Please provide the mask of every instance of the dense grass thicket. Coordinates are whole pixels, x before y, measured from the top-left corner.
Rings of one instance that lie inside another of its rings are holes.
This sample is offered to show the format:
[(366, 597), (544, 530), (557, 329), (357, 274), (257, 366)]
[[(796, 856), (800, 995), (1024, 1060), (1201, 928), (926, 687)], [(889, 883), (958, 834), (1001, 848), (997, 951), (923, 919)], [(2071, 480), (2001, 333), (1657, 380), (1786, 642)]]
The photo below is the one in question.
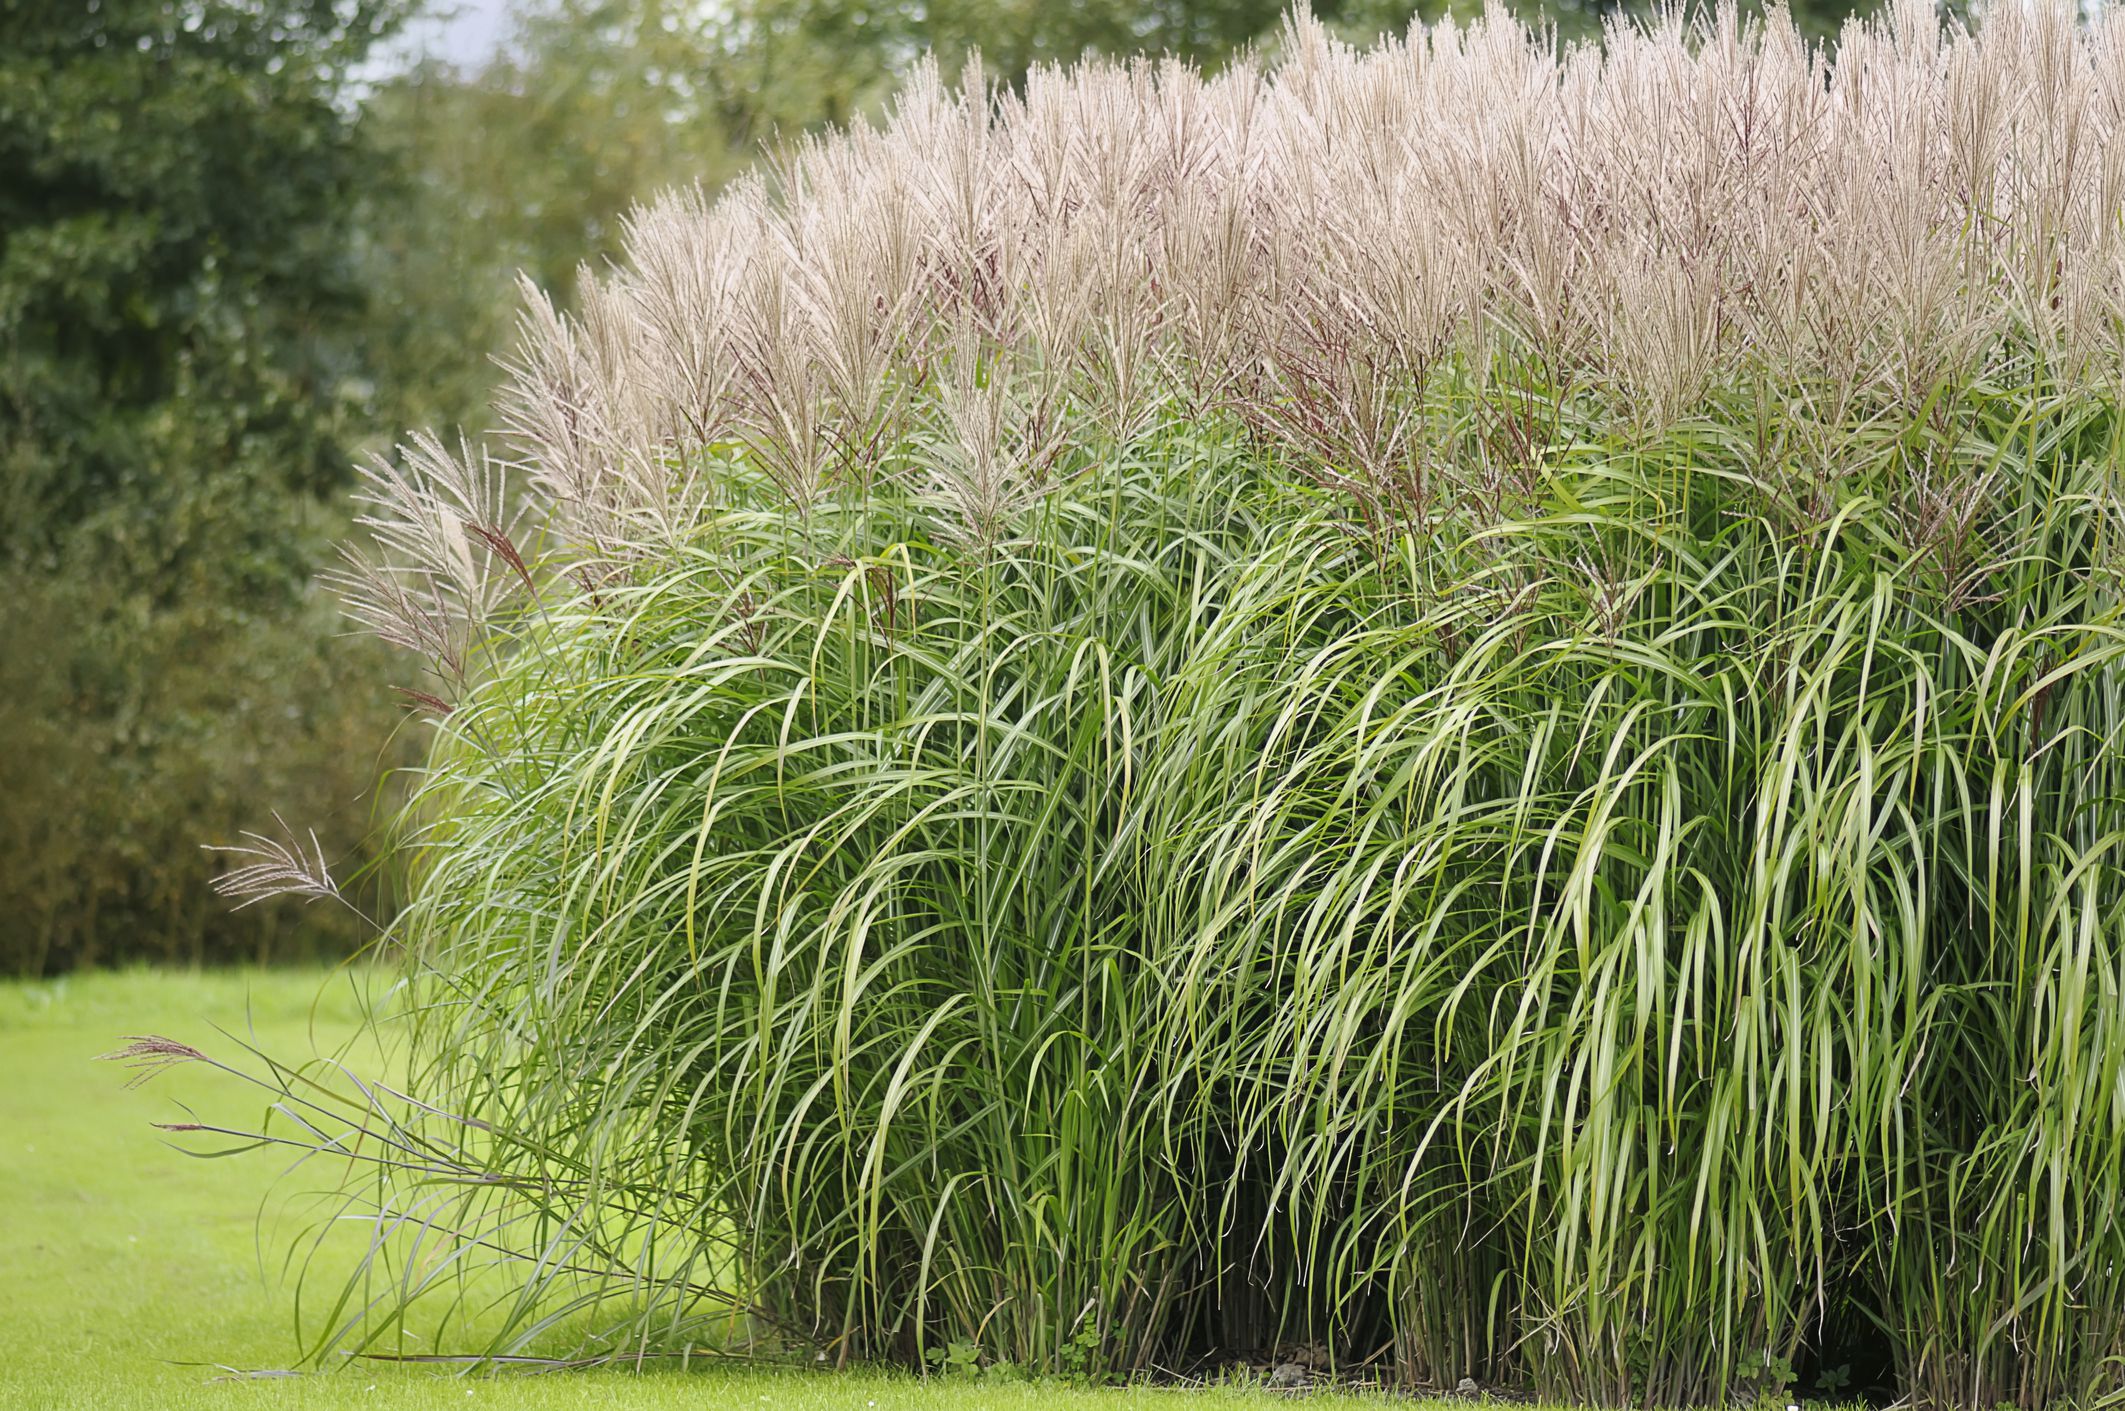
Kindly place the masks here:
[[(1419, 1386), (1471, 1376), (1578, 1403), (1683, 1405), (1779, 1393), (1856, 1341), (1883, 1347), (1893, 1388), (1921, 1407), (2111, 1405), (2125, 1385), (2125, 475), (2117, 401), (2125, 323), (2125, 16), (2006, 5), (1973, 34), (1909, 4), (1816, 53), (1780, 19), (1613, 29), (1603, 46), (1557, 51), (1502, 17), (1351, 51), (1298, 21), (1273, 73), (1095, 65), (1036, 74), (1021, 95), (918, 83), (883, 128), (837, 137), (712, 205), (682, 194), (636, 217), (628, 264), (588, 281), (578, 320), (532, 305), (511, 393), (513, 492), (499, 460), (422, 441), (373, 480), (379, 549), (348, 568), (354, 610), (430, 662), (437, 742), (405, 824), (414, 1104), (382, 1092), (361, 1118), (379, 1237), (322, 1342), (376, 1340), (469, 1264), (516, 1260), (524, 1295), (495, 1352), (590, 1315), (626, 1347), (710, 1335), (918, 1365), (941, 1350), (1035, 1368), (1127, 1375), (1222, 1351), (1314, 1342)], [(291, 854), (235, 885), (330, 886)]]

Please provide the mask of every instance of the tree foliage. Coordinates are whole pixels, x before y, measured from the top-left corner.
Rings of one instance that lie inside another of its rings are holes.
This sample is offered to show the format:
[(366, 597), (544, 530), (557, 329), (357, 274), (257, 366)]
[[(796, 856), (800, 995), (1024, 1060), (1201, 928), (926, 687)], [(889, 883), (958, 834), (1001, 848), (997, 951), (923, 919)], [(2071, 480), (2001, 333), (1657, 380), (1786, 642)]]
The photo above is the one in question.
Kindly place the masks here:
[(310, 695), (339, 670), (326, 661), (329, 617), (304, 589), (318, 549), (338, 527), (351, 430), (371, 418), (375, 376), (360, 359), (368, 308), (348, 216), (375, 167), (349, 96), (349, 73), (398, 16), (398, 0), (95, 0), (83, 7), (11, 0), (0, 12), (0, 562), (10, 607), (0, 623), (1, 724), (12, 744), (0, 820), (13, 862), (0, 876), (0, 965), (35, 968), (98, 955), (259, 953), (285, 925), (208, 909), (197, 842), (245, 814), (262, 786), (344, 816), (374, 767), (384, 730), (375, 710)]

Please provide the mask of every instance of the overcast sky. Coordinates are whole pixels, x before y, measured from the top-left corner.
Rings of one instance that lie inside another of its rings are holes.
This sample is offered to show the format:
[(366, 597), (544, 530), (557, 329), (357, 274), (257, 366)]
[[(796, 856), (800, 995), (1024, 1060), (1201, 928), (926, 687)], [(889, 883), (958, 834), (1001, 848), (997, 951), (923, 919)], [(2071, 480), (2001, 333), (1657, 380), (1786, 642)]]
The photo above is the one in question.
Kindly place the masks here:
[(433, 12), (409, 24), (393, 48), (407, 59), (425, 55), (443, 59), (464, 67), (475, 67), (493, 54), (507, 34), (512, 0), (435, 0), (428, 8)]

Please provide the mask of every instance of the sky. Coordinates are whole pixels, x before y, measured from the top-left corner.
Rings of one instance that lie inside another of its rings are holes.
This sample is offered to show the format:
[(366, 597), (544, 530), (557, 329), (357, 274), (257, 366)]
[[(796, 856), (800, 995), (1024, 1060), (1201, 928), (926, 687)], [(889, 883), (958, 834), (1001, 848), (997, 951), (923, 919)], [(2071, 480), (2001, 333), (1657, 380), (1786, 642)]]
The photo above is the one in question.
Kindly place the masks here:
[(463, 67), (474, 67), (493, 55), (507, 35), (513, 0), (436, 0), (429, 8), (431, 13), (409, 24), (393, 48), (406, 62), (423, 55), (443, 59)]

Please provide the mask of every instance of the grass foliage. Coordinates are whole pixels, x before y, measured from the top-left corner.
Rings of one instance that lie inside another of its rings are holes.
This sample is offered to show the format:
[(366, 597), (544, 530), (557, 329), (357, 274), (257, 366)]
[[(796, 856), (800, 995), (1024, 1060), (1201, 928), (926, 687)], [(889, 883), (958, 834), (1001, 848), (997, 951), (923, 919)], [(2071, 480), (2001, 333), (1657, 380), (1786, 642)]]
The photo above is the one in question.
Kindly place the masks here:
[[(1107, 1377), (1306, 1341), (1424, 1386), (1472, 1375), (1571, 1403), (1689, 1405), (1784, 1393), (1843, 1326), (1873, 1327), (1915, 1406), (2107, 1406), (2125, 1383), (2125, 625), (2114, 315), (2084, 280), (2098, 237), (2058, 227), (2054, 278), (2083, 311), (2046, 324), (2014, 287), (2045, 119), (2002, 119), (2000, 237), (1979, 240), (1945, 163), (1879, 221), (1959, 261), (1916, 313), (1907, 271), (1846, 270), (1905, 325), (1858, 328), (1832, 275), (1772, 309), (1738, 236), (1704, 294), (1691, 249), (1497, 222), (1497, 258), (1420, 346), (1382, 333), (1401, 278), (1350, 265), (1347, 298), (1294, 287), (1197, 319), (1158, 271), (1208, 284), (1202, 207), (1153, 228), (1150, 285), (1102, 264), (1068, 349), (1044, 340), (1041, 293), (978, 327), (937, 234), (916, 315), (857, 298), (855, 324), (903, 331), (890, 349), (834, 341), (835, 295), (882, 275), (803, 245), (838, 237), (834, 202), (897, 133), (817, 150), (762, 226), (740, 197), (644, 217), (637, 254), (576, 327), (532, 319), (517, 426), (553, 513), (532, 538), (478, 460), (416, 447), (414, 475), (379, 471), (387, 558), (354, 566), (357, 612), (435, 664), (439, 739), (407, 819), (414, 1104), (384, 1093), (358, 1115), (379, 1233), (322, 1343), (368, 1346), (472, 1265), (513, 1260), (523, 1292), (491, 1352), (588, 1318), (633, 1347), (704, 1333), (916, 1365), (951, 1356)], [(1910, 9), (1848, 38), (1834, 81), (1781, 30), (1625, 33), (1551, 74), (1562, 112), (1658, 74), (1716, 98), (1829, 83), (1848, 162), (1921, 76), (1968, 104), (1966, 65), (1994, 65), (2026, 118), (2045, 43), (2068, 46), (2090, 105), (2118, 29), (2014, 18), (1943, 41)], [(671, 372), (657, 273), (728, 248), (740, 385), (702, 419), (629, 358)], [(1318, 115), (1418, 49), (1361, 60), (1295, 28), (1291, 71), (1216, 87)], [(1553, 324), (1504, 298), (1514, 254), (1552, 241), (1607, 284)], [(1501, 22), (1429, 39), (1447, 115), (1468, 112), (1451, 64), (1540, 65), (1525, 35)], [(816, 311), (817, 344), (744, 342), (784, 296)], [(1670, 294), (1711, 310), (1702, 345), (1675, 344), (1695, 316), (1622, 273), (1655, 250)], [(995, 122), (1027, 147), (1066, 104), (1039, 87)], [(1193, 79), (1125, 89), (1182, 127)], [(1570, 188), (1589, 223), (1625, 158)], [(1115, 69), (1054, 79), (1118, 104)], [(749, 239), (787, 252), (794, 274), (743, 263)]]

